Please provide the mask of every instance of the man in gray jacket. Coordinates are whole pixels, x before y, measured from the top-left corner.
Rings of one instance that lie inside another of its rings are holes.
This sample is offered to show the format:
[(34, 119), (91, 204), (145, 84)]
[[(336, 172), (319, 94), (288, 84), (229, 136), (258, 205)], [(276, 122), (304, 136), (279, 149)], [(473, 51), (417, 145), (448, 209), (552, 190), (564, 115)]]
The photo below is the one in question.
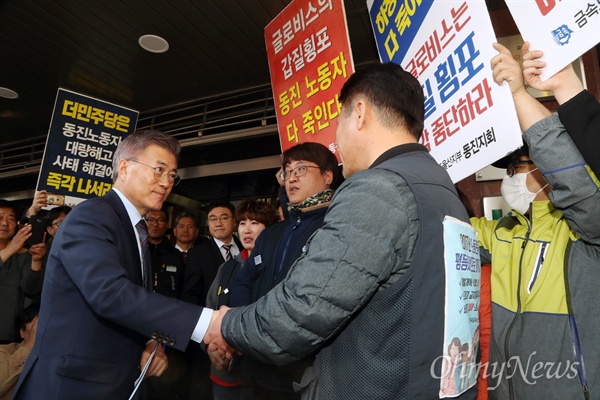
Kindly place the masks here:
[[(463, 222), (468, 221), (467, 214), (448, 175), (418, 142), (423, 129), (424, 99), (420, 83), (398, 65), (390, 63), (375, 65), (354, 74), (343, 87), (339, 99), (343, 106), (338, 120), (337, 141), (343, 162), (345, 181), (337, 191), (326, 214), (323, 227), (308, 240), (306, 253), (292, 267), (286, 279), (254, 304), (229, 310), (222, 308), (218, 319), (211, 326), (204, 340), (214, 348), (231, 346), (249, 356), (278, 364), (285, 364), (316, 353), (315, 363), (305, 374), (297, 389), (303, 389), (303, 398), (334, 399), (407, 399), (438, 398), (441, 385), (440, 359), (444, 348), (445, 271), (443, 222), (447, 215)], [(473, 386), (456, 399), (474, 399), (476, 394)]]

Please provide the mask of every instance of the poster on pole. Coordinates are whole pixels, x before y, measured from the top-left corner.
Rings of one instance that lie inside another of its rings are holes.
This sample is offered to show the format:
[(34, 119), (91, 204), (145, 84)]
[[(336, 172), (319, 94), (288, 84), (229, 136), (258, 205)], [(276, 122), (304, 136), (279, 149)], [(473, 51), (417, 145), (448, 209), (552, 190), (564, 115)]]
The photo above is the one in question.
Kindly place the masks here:
[(381, 0), (368, 0), (367, 4), (381, 62), (395, 62), (415, 76), (421, 83), (425, 97), (425, 126), (420, 142), (425, 145), (439, 164), (447, 170), (453, 182), (457, 182), (510, 153), (522, 145), (521, 132), (508, 84), (498, 85), (493, 80), (490, 60), (499, 53), (492, 47), (496, 39), (484, 0), (454, 1), (410, 0), (399, 1)]
[(479, 345), (479, 320), (481, 265), (476, 230), (469, 224), (448, 216), (443, 220), (444, 234), (444, 249), (446, 272), (444, 334), (444, 344), (440, 350), (443, 355), (436, 360), (441, 363), (441, 374), (439, 398), (451, 398), (460, 395), (476, 384), (478, 375), (477, 356)]
[(266, 45), (281, 147), (282, 152), (301, 142), (317, 142), (326, 146), (340, 159), (335, 137), (336, 125), (334, 121), (340, 110), (338, 96), (343, 85), (354, 70), (350, 47), (343, 0), (293, 0), (265, 29)]
[(541, 50), (545, 53), (543, 59), (547, 64), (540, 77), (542, 81), (548, 79), (590, 49), (600, 43), (600, 1), (548, 0), (525, 1), (519, 0), (506, 0), (507, 5), (514, 20), (524, 40), (530, 42), (530, 50)]
[(103, 195), (112, 188), (112, 177), (113, 171), (112, 162), (114, 153), (121, 140), (129, 134), (134, 132), (139, 112), (64, 89), (59, 87), (54, 108), (36, 190), (46, 190), (49, 194), (49, 205), (59, 205), (64, 204), (73, 206), (86, 199)]

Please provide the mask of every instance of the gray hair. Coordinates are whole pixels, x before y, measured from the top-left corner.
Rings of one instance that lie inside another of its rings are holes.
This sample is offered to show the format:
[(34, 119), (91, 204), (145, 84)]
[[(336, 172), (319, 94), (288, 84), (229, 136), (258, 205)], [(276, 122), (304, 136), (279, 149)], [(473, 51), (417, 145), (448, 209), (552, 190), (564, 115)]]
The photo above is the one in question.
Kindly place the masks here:
[(175, 221), (174, 225), (177, 226), (177, 225), (182, 218), (191, 218), (194, 222), (197, 228), (198, 226), (197, 220), (195, 215), (191, 213), (183, 211), (184, 212), (179, 213), (175, 220)]
[(137, 131), (123, 139), (119, 144), (113, 158), (113, 183), (116, 182), (118, 174), (118, 165), (121, 160), (134, 159), (149, 146), (153, 144), (161, 147), (167, 150), (174, 155), (176, 159), (178, 158), (181, 148), (177, 139), (170, 135), (159, 131), (149, 130), (143, 130), (141, 131)]

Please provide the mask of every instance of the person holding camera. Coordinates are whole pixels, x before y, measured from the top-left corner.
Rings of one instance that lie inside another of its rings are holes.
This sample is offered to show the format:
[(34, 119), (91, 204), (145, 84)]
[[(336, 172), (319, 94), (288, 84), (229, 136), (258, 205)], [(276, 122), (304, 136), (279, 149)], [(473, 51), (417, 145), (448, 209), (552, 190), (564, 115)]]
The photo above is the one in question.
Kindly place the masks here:
[(43, 239), (40, 243), (30, 245), (28, 251), (24, 249), (27, 241), (32, 235), (32, 228), (30, 224), (25, 225), (17, 232), (17, 210), (13, 204), (5, 200), (0, 200), (0, 344), (15, 342), (15, 318), (24, 308), (25, 297), (34, 297), (41, 293), (43, 278), (43, 264), (42, 260), (46, 252), (46, 246)]

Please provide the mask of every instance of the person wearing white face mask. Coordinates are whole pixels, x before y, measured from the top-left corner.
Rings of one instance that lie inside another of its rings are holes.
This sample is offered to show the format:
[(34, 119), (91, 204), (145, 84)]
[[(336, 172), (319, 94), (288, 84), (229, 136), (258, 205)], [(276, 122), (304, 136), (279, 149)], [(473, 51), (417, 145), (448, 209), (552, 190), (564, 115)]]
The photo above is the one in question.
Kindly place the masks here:
[(501, 190), (502, 196), (506, 203), (513, 209), (523, 214), (527, 214), (532, 202), (536, 201), (549, 200), (547, 193), (550, 193), (550, 188), (539, 170), (529, 157), (529, 150), (526, 143), (519, 149), (512, 154), (492, 164), (500, 168), (507, 168), (507, 173), (502, 181)]
[(560, 120), (525, 90), (521, 68), (505, 47), (495, 44), (499, 54), (492, 59), (493, 74), (498, 85), (507, 80), (511, 89), (524, 140), (528, 144), (495, 165), (505, 163), (507, 174), (502, 183), (502, 196), (512, 209), (511, 213), (499, 221), (472, 218), (471, 222), (478, 232), (482, 263), (491, 263), (492, 335), (490, 342), (490, 365), (497, 368), (488, 377), (490, 399), (579, 399), (600, 398), (600, 347), (597, 342), (600, 332), (600, 320), (594, 307), (600, 300), (600, 217), (600, 182), (589, 168)]

